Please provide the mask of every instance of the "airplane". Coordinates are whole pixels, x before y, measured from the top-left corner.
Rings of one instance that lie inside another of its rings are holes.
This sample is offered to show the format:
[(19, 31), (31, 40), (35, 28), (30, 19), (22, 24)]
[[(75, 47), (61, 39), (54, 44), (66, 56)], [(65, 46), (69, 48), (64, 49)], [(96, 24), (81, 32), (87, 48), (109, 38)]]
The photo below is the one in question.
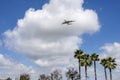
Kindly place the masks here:
[(61, 24), (64, 24), (71, 25), (72, 22), (76, 22), (71, 20), (70, 21), (64, 20), (65, 21)]

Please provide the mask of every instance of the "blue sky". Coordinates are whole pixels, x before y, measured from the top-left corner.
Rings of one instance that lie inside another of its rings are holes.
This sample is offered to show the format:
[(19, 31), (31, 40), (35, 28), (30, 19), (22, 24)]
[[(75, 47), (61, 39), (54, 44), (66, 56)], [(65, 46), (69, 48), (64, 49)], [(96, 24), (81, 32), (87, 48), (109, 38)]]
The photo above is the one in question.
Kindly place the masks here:
[[(8, 58), (7, 61), (7, 62), (11, 62), (15, 64), (23, 64), (25, 68), (26, 67), (32, 66), (32, 69), (39, 69), (44, 71), (44, 66), (52, 65), (52, 63), (48, 64), (48, 62), (44, 60), (50, 56), (51, 58), (47, 60), (55, 59), (51, 57), (53, 56), (49, 54), (45, 51), (43, 49), (43, 52), (45, 52), (45, 55), (41, 54), (42, 51), (37, 50), (36, 48), (42, 46), (38, 46), (37, 43), (33, 43), (37, 45), (36, 46), (35, 50), (27, 51), (33, 48), (31, 47), (26, 47), (26, 46), (30, 46), (32, 45), (27, 45), (29, 41), (27, 38), (32, 40), (40, 38), (42, 37), (37, 35), (37, 33), (32, 36), (28, 37), (23, 40), (21, 38), (23, 38), (29, 35), (23, 36), (20, 37), (21, 43), (24, 42), (25, 46), (18, 45), (15, 45), (17, 44), (16, 40), (11, 41), (13, 40), (10, 38), (14, 38), (14, 34), (13, 36), (12, 33), (14, 30), (12, 30), (18, 26), (19, 28), (20, 24), (18, 23), (17, 23), (19, 19), (26, 19), (26, 20), (30, 17), (26, 18), (25, 15), (26, 11), (28, 11), (28, 14), (33, 11), (28, 9), (33, 8), (34, 8), (33, 13), (34, 11), (37, 16), (37, 10), (42, 10), (46, 9), (49, 12), (47, 15), (50, 13), (52, 13), (54, 14), (54, 10), (56, 6), (49, 6), (49, 2), (49, 0), (18, 0), (20, 1), (12, 0), (4, 0), (0, 1), (0, 40), (2, 43), (2, 44), (0, 48), (0, 54), (5, 56), (4, 57), (4, 58)], [(120, 40), (119, 36), (120, 32), (120, 23), (119, 25), (120, 18), (119, 13), (120, 15), (120, 7), (119, 5), (120, 1), (118, 0), (103, 0), (105, 1), (97, 0), (84, 0), (84, 5), (83, 3), (82, 8), (90, 10), (94, 11), (93, 12), (93, 13), (97, 14), (98, 20), (94, 20), (95, 24), (93, 23), (94, 26), (99, 26), (97, 27), (92, 27), (90, 24), (91, 28), (89, 29), (85, 28), (85, 30), (88, 30), (88, 34), (87, 31), (83, 31), (83, 34), (79, 34), (79, 39), (75, 36), (77, 35), (78, 37), (78, 33), (74, 34), (75, 33), (65, 33), (62, 35), (61, 33), (63, 32), (56, 33), (55, 38), (59, 43), (59, 40), (56, 39), (56, 35), (58, 39), (60, 35), (61, 42), (63, 46), (62, 41), (64, 34), (69, 38), (65, 38), (66, 42), (69, 40), (71, 41), (68, 43), (74, 46), (73, 49), (75, 49), (78, 47), (82, 49), (87, 53), (91, 53), (95, 52), (112, 56), (113, 54), (108, 52), (108, 50), (106, 47), (113, 46), (120, 45)], [(45, 44), (44, 48), (47, 50), (46, 48), (50, 46), (49, 45), (47, 46), (45, 45), (51, 43), (51, 41), (49, 41), (50, 38), (46, 34), (48, 34), (46, 30), (45, 34), (44, 36), (44, 33), (38, 33), (41, 35), (43, 34), (42, 39), (48, 39), (45, 43), (44, 46)], [(56, 57), (58, 57), (58, 58), (62, 56), (64, 61), (64, 57), (70, 56), (70, 60), (72, 55), (68, 54), (64, 54), (66, 52), (66, 47), (61, 49), (65, 50), (62, 55), (59, 56), (60, 52), (59, 54), (55, 53)], [(66, 60), (66, 64), (65, 65), (60, 63), (55, 65), (57, 67), (56, 65), (64, 66), (70, 62)], [(3, 41), (6, 40), (11, 43), (9, 44), (12, 45), (13, 45), (12, 48), (7, 44), (8, 43)], [(79, 46), (76, 47), (76, 44), (80, 41), (76, 41), (80, 39), (81, 40)], [(44, 4), (45, 4), (48, 3), (48, 7), (42, 8)], [(72, 35), (76, 38), (72, 39), (68, 37)], [(34, 51), (36, 52), (40, 52), (40, 54), (34, 54), (33, 53)], [(53, 23), (49, 24), (53, 26), (57, 24), (57, 22), (56, 21), (56, 24)], [(44, 22), (45, 19), (41, 19), (41, 17), (39, 20)], [(49, 11), (52, 7), (54, 8), (53, 11)], [(57, 19), (60, 21), (64, 20), (62, 17), (61, 19)], [(51, 69), (53, 66), (48, 66), (50, 67), (45, 67)], [(42, 25), (46, 27), (45, 22), (44, 24), (40, 23)], [(9, 34), (11, 34), (12, 36), (13, 37), (9, 38)], [(89, 35), (89, 31), (90, 31), (94, 34), (91, 35), (91, 32)], [(75, 25), (80, 25), (74, 23), (72, 27)], [(34, 26), (31, 26), (29, 27), (34, 29)], [(26, 50), (22, 50), (21, 46), (22, 47)], [(26, 30), (24, 31), (29, 31), (33, 32), (30, 30)], [(74, 41), (77, 43), (72, 43), (72, 41)], [(103, 46), (102, 50), (99, 49)], [(68, 19), (68, 17), (64, 16), (64, 17)], [(59, 58), (54, 60), (58, 60), (59, 62)], [(58, 12), (55, 12), (55, 16), (57, 13)], [(40, 29), (42, 30), (43, 28), (41, 27)], [(36, 33), (38, 28), (36, 28)], [(52, 35), (54, 33), (51, 33), (51, 37)], [(26, 40), (27, 41), (25, 43), (24, 40)], [(50, 47), (51, 49), (55, 47)], [(53, 52), (51, 50), (50, 53), (52, 53)], [(66, 4), (69, 6), (67, 3), (63, 3)], [(9, 30), (10, 30), (10, 32), (6, 31)], [(16, 43), (14, 44), (13, 43), (14, 41)], [(120, 51), (120, 48), (116, 49), (118, 50), (119, 49)], [(34, 37), (34, 36), (38, 36), (38, 37)], [(32, 14), (29, 15), (33, 16)], [(71, 46), (70, 48), (67, 49), (71, 49)], [(95, 17), (93, 16), (92, 16), (93, 18)], [(99, 25), (97, 23), (98, 21)], [(20, 28), (17, 29), (20, 30)], [(8, 32), (7, 33), (7, 34), (4, 33)], [(25, 35), (25, 33), (23, 33), (24, 35)], [(54, 43), (53, 39), (52, 41)], [(110, 43), (109, 44), (109, 45), (106, 44)], [(7, 46), (7, 47), (5, 46), (6, 44)], [(85, 18), (87, 17), (86, 15)], [(100, 28), (98, 27), (101, 26)], [(25, 29), (27, 28), (22, 28)], [(94, 28), (96, 29), (91, 29)], [(22, 30), (21, 33), (22, 35)], [(72, 52), (74, 51), (69, 51)], [(83, 0), (79, 0), (81, 1)]]
[[(116, 1), (111, 0), (107, 1), (108, 0), (102, 1), (97, 0), (93, 1), (85, 0), (86, 1), (86, 5), (83, 5), (87, 8), (93, 9), (96, 10), (97, 14), (98, 12), (99, 20), (100, 22), (102, 27), (101, 28), (99, 32), (94, 34), (93, 36), (86, 35), (82, 37), (85, 37), (85, 41), (86, 41), (83, 46), (85, 46), (82, 48), (87, 48), (89, 51), (89, 49), (93, 51), (92, 52), (97, 49), (97, 48), (101, 46), (105, 43), (120, 42), (119, 33), (120, 28), (119, 27), (120, 23), (119, 25), (120, 15), (119, 17), (120, 12), (119, 9), (120, 11), (119, 4), (119, 0), (114, 0)], [(94, 49), (90, 49), (93, 47), (89, 47), (87, 46), (91, 46), (90, 45), (94, 47), (96, 48)]]
[(47, 0), (35, 0), (37, 1), (31, 0), (32, 1), (28, 0), (24, 1), (24, 0), (19, 1), (13, 0), (9, 1), (9, 0), (5, 1), (1, 1), (0, 5), (1, 13), (0, 17), (1, 21), (0, 19), (1, 23), (0, 24), (1, 26), (5, 26), (6, 27), (1, 27), (0, 30), (1, 33), (7, 30), (8, 29), (13, 29), (16, 25), (17, 20), (21, 18), (23, 18), (25, 11), (29, 9), (30, 8), (40, 9), (44, 3), (45, 5), (45, 3), (49, 1)]

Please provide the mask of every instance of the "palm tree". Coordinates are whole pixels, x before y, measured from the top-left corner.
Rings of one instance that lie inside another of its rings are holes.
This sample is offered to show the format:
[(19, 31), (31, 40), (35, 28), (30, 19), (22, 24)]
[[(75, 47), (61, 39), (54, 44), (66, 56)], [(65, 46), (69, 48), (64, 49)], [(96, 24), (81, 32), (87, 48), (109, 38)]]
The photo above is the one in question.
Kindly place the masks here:
[(76, 50), (74, 56), (74, 58), (78, 59), (79, 69), (79, 79), (81, 80), (81, 56), (83, 55), (83, 51), (81, 50)]
[(115, 62), (115, 58), (109, 57), (107, 59), (106, 57), (107, 63), (107, 68), (109, 69), (110, 75), (110, 80), (112, 80), (112, 69), (115, 69), (117, 65)]
[(102, 58), (100, 64), (104, 67), (105, 79), (106, 80), (107, 80), (107, 74), (106, 70), (107, 66), (107, 60), (104, 58), (103, 60)]
[(96, 67), (96, 61), (99, 61), (99, 55), (98, 55), (95, 53), (94, 52), (91, 56), (91, 60), (92, 60), (94, 64), (94, 68), (95, 80), (97, 80)]
[(88, 76), (87, 75), (87, 67), (92, 65), (92, 62), (90, 56), (88, 54), (84, 54), (81, 58), (82, 58), (81, 62), (81, 66), (84, 66), (85, 68), (85, 79), (87, 80)]

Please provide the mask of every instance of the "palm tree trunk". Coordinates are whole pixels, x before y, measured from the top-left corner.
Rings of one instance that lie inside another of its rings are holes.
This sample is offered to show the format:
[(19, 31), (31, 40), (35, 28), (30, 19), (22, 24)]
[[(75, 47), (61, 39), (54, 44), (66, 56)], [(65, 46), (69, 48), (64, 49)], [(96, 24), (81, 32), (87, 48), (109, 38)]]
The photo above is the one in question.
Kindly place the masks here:
[(73, 76), (72, 79), (73, 80)]
[(81, 63), (80, 58), (78, 62), (79, 62), (79, 79), (81, 80)]
[(112, 80), (112, 71), (113, 70), (109, 69), (110, 73), (110, 80)]
[(85, 66), (85, 79), (87, 80), (87, 76), (88, 78), (87, 73), (87, 66)]
[(104, 66), (105, 78), (105, 80), (107, 80), (107, 76), (106, 69)]
[(94, 60), (94, 70), (95, 76), (95, 80), (97, 80), (96, 68), (96, 62)]

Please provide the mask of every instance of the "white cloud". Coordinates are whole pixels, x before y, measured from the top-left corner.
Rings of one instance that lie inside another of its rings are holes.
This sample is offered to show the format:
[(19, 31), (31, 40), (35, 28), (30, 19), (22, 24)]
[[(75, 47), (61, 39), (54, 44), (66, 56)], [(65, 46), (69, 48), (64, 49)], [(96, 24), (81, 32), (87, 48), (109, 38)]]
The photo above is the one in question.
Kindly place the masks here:
[(14, 64), (10, 61), (4, 58), (4, 56), (0, 54), (0, 66), (7, 66), (12, 65)]
[(15, 79), (17, 77), (21, 74), (23, 73), (27, 73), (31, 74), (35, 73), (35, 71), (32, 67), (28, 66), (28, 67), (23, 64), (15, 62), (11, 60), (4, 56), (5, 55), (0, 54), (0, 78), (5, 78), (10, 77)]
[(116, 42), (112, 43), (110, 43), (106, 44), (100, 48), (103, 50), (103, 51), (101, 55), (100, 54), (101, 58), (104, 58), (110, 56), (114, 58), (116, 58), (117, 67), (113, 72), (113, 80), (119, 80), (120, 78), (119, 73), (120, 75), (120, 43)]
[[(59, 65), (63, 64), (63, 63), (63, 59), (65, 62), (64, 64), (68, 64), (69, 63), (70, 55), (74, 53), (74, 49), (75, 51), (82, 43), (82, 37), (81, 39), (82, 34), (86, 33), (90, 33), (91, 34), (99, 30), (101, 28), (100, 27), (97, 14), (95, 11), (88, 9), (84, 9), (82, 6), (84, 1), (82, 0), (50, 0), (50, 3), (43, 6), (42, 10), (38, 9), (38, 10), (31, 8), (28, 10), (27, 10), (23, 19), (19, 19), (17, 25), (13, 30), (9, 30), (4, 33), (5, 39), (4, 41), (7, 48), (8, 47), (10, 49), (18, 51), (18, 52), (26, 55), (34, 60), (35, 62), (36, 63), (41, 66), (46, 66)], [(68, 20), (72, 20), (76, 21), (71, 24), (73, 25), (64, 25), (60, 24), (65, 20), (64, 19)]]

